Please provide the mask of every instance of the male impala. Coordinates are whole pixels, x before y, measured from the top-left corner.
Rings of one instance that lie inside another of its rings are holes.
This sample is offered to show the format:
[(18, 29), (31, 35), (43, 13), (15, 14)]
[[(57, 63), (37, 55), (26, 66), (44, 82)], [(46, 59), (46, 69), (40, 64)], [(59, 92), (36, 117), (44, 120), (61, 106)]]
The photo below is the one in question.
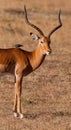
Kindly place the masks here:
[(52, 33), (56, 31), (56, 30), (62, 26), (62, 23), (60, 17), (61, 12), (60, 10), (58, 15), (59, 25), (54, 28), (49, 34), (47, 37), (44, 34), (38, 27), (33, 24), (29, 22), (27, 15), (26, 7), (24, 7), (24, 11), (25, 19), (26, 23), (38, 31), (40, 35), (40, 38), (39, 36), (32, 33), (29, 34), (33, 37), (32, 38), (38, 41), (38, 44), (34, 51), (30, 52), (20, 49), (20, 46), (19, 45), (14, 48), (4, 49), (0, 49), (0, 73), (4, 73), (7, 72), (15, 75), (15, 90), (14, 107), (13, 106), (14, 115), (15, 117), (20, 116), (18, 117), (23, 118), (23, 115), (21, 109), (21, 96), (22, 80), (23, 76), (25, 76), (32, 72), (40, 66), (44, 59), (47, 54), (48, 56), (51, 52), (50, 45), (50, 37)]

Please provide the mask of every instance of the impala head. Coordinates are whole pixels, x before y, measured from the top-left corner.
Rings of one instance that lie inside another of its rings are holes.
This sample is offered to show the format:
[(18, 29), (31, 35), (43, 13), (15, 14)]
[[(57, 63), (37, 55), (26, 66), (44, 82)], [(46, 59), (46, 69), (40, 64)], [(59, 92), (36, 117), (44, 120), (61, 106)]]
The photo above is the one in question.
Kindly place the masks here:
[(58, 26), (57, 26), (53, 29), (51, 31), (48, 35), (49, 36), (45, 36), (43, 32), (40, 28), (33, 24), (29, 22), (28, 18), (27, 13), (26, 7), (24, 5), (24, 9), (25, 19), (26, 23), (38, 31), (40, 35), (40, 37), (37, 35), (31, 32), (30, 34), (34, 40), (38, 40), (38, 43), (42, 52), (44, 55), (48, 55), (51, 54), (51, 50), (50, 46), (51, 40), (50, 38), (53, 33), (62, 26), (61, 17), (60, 19), (61, 10), (59, 11), (58, 18), (59, 22)]
[(49, 55), (51, 52), (50, 46), (50, 42), (49, 42), (47, 37), (40, 35), (40, 38), (38, 35), (34, 34), (31, 32), (30, 35), (31, 35), (33, 39), (38, 41), (38, 45), (40, 48), (41, 53), (44, 55)]

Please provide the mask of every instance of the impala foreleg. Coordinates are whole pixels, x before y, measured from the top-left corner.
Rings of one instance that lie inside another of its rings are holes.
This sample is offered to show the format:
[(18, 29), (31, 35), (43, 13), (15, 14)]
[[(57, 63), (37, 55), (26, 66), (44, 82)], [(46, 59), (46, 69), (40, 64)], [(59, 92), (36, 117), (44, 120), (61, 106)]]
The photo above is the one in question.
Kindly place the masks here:
[(21, 108), (21, 91), (22, 87), (21, 84), (22, 80), (22, 76), (18, 74), (16, 76), (15, 89), (15, 94), (14, 105), (13, 112), (14, 110), (14, 115), (15, 117), (20, 116), (20, 118), (23, 118), (23, 116)]

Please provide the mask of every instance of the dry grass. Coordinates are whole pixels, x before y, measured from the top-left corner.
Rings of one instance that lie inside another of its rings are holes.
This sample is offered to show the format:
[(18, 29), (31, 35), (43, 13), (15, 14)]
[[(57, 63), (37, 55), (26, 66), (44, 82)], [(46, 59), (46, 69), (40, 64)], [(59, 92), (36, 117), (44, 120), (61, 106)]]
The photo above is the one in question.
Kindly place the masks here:
[(51, 47), (53, 51), (52, 55), (46, 58), (44, 62), (39, 69), (38, 69), (34, 72), (23, 79), (23, 85), (22, 102), (22, 106), (24, 114), (24, 119), (20, 120), (19, 118), (14, 118), (12, 112), (13, 102), (14, 88), (13, 77), (9, 75), (6, 75), (0, 78), (0, 130), (71, 130), (71, 28), (70, 30), (71, 24), (71, 4), (70, 0), (68, 2), (64, 0), (57, 0), (57, 2), (52, 0), (49, 1), (45, 0), (40, 2), (40, 1), (24, 0), (0, 0), (0, 47), (4, 48), (8, 47), (12, 47), (15, 43), (22, 43), (25, 49), (30, 50), (31, 50), (36, 47), (36, 43), (33, 43), (33, 42), (29, 36), (29, 32), (32, 31), (36, 31), (26, 25), (24, 20), (23, 11), (24, 4), (27, 6), (30, 19), (34, 23), (44, 30), (45, 34), (47, 35), (50, 30), (57, 24), (57, 12), (61, 7), (62, 11), (62, 17), (63, 27), (52, 36), (52, 42)]

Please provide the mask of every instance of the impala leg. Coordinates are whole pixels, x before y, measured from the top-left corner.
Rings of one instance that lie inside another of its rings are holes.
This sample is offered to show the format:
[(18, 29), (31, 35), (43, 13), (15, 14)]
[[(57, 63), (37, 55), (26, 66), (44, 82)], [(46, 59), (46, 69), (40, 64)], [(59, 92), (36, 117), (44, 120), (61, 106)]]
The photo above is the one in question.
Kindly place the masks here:
[(17, 91), (17, 111), (21, 119), (22, 117), (23, 119), (23, 116), (21, 108), (21, 87), (19, 83), (18, 82)]
[(18, 116), (17, 111), (17, 98), (16, 89), (15, 87), (15, 92), (14, 103), (13, 110), (15, 118), (16, 117)]
[[(21, 92), (22, 87), (21, 83), (22, 85), (22, 78), (21, 77), (23, 76), (17, 75), (16, 74), (16, 78), (15, 89), (15, 97), (14, 106), (14, 110), (16, 110), (18, 116), (20, 116), (20, 118), (23, 118), (23, 116), (21, 108), (21, 94), (22, 90)], [(15, 113), (15, 115), (16, 115), (16, 114)]]
[[(16, 86), (15, 88), (14, 101), (13, 112), (16, 113), (17, 113), (17, 97), (16, 90)], [(16, 77), (14, 77), (14, 81), (16, 84)]]

